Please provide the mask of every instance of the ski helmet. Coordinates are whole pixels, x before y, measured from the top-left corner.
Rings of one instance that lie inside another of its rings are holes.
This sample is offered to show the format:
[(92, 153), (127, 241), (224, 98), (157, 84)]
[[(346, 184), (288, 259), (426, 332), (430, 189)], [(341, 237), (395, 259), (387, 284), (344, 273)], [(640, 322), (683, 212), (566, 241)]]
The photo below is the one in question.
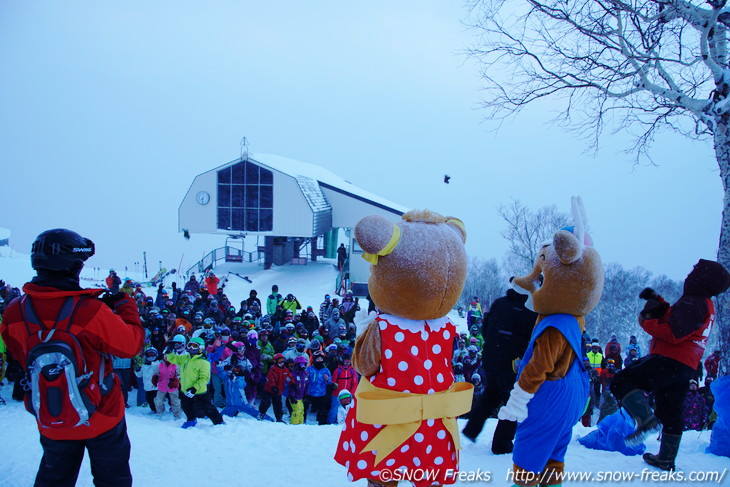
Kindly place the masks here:
[(171, 342), (183, 343), (184, 344), (186, 343), (186, 339), (183, 335), (179, 334), (177, 334), (172, 338)]
[(31, 267), (36, 270), (41, 269), (55, 271), (64, 271), (79, 274), (85, 261), (95, 253), (95, 247), (92, 241), (70, 230), (58, 228), (45, 231), (40, 234), (32, 244), (31, 253)]

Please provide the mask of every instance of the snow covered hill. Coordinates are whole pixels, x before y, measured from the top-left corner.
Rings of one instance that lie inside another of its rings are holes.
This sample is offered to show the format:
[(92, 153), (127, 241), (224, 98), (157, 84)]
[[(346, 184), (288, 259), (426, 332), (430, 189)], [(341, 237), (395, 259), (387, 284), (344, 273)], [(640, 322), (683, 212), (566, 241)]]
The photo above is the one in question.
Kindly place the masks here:
[[(133, 407), (127, 410), (127, 420), (132, 447), (131, 465), (136, 485), (144, 487), (165, 485), (184, 486), (330, 486), (365, 485), (364, 481), (348, 483), (344, 468), (334, 462), (333, 457), (339, 437), (340, 426), (294, 425), (259, 422), (249, 416), (226, 418), (227, 425), (213, 427), (209, 420), (200, 420), (197, 427), (185, 430), (168, 414), (162, 420), (150, 415), (147, 408)], [(227, 279), (225, 291), (235, 305), (247, 296), (255, 288), (262, 299), (268, 295), (272, 284), (277, 284), (282, 294), (293, 293), (305, 307), (312, 305), (317, 311), (324, 294), (334, 292), (336, 273), (330, 260), (301, 266), (282, 266), (266, 271), (256, 264), (228, 264), (215, 269), (217, 275)], [(0, 486), (23, 487), (32, 484), (41, 454), (35, 421), (18, 402), (10, 400), (11, 388), (6, 384), (0, 391), (9, 404), (0, 407)], [(574, 481), (566, 484), (587, 487), (604, 478), (602, 483), (643, 485), (649, 483), (650, 475), (656, 475), (655, 481), (668, 480), (667, 473), (650, 468), (638, 457), (626, 457), (620, 454), (586, 449), (575, 440), (593, 430), (576, 424), (566, 460), (567, 471), (593, 476), (593, 480)], [(512, 485), (508, 477), (512, 463), (509, 455), (495, 456), (488, 449), (497, 420), (489, 420), (476, 445), (462, 438), (461, 468), (464, 476), (456, 485)], [(710, 431), (685, 433), (677, 462), (684, 477), (716, 472), (723, 477), (721, 481), (694, 481), (692, 485), (710, 485), (727, 484), (727, 470), (730, 466), (730, 459), (703, 453), (710, 439)], [(12, 259), (0, 254), (0, 277), (19, 287), (33, 274), (27, 256), (16, 256)], [(77, 486), (93, 486), (87, 459), (85, 460)], [(104, 276), (95, 276), (87, 269), (83, 283), (89, 286)], [(658, 439), (651, 438), (647, 445), (649, 451), (658, 451)], [(230, 272), (249, 276), (254, 283), (249, 283)], [(461, 328), (464, 322), (454, 316)]]

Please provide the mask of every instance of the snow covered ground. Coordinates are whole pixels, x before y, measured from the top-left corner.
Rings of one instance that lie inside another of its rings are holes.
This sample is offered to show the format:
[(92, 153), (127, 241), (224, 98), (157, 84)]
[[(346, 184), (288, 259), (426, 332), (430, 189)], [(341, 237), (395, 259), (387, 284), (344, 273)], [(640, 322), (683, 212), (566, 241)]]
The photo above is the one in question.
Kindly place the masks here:
[[(194, 428), (183, 430), (179, 427), (182, 421), (174, 421), (169, 413), (161, 420), (149, 415), (147, 408), (133, 407), (127, 410), (127, 420), (132, 447), (131, 465), (136, 486), (251, 486), (328, 486), (365, 485), (364, 481), (348, 483), (344, 468), (334, 462), (333, 458), (340, 431), (340, 426), (294, 425), (259, 422), (248, 416), (226, 419), (227, 425), (215, 427), (205, 418)], [(688, 432), (684, 436), (677, 462), (685, 481), (681, 482), (667, 478), (667, 473), (648, 467), (639, 456), (627, 457), (620, 454), (586, 449), (575, 440), (593, 430), (576, 424), (566, 460), (567, 471), (593, 476), (593, 480), (567, 481), (566, 485), (587, 486), (597, 482), (612, 484), (690, 483), (694, 485), (730, 485), (727, 479), (730, 459), (704, 453), (711, 432)], [(257, 265), (228, 264), (215, 269), (220, 278), (228, 277), (225, 292), (236, 306), (254, 288), (263, 300), (276, 283), (282, 294), (293, 293), (305, 307), (312, 305), (317, 311), (324, 294), (334, 291), (336, 274), (331, 261), (298, 266), (283, 266), (264, 271)], [(11, 388), (5, 385), (0, 393), (9, 403), (0, 407), (0, 486), (24, 487), (32, 484), (41, 454), (35, 422), (19, 403), (10, 400)], [(457, 485), (512, 485), (507, 476), (512, 466), (510, 455), (495, 456), (488, 449), (497, 420), (489, 420), (476, 445), (462, 438), (461, 466), (463, 478)], [(17, 255), (12, 259), (0, 254), (0, 278), (20, 287), (32, 274), (27, 256)], [(77, 486), (93, 486), (88, 463), (85, 459)], [(708, 474), (722, 475), (720, 480), (691, 481), (690, 475), (703, 477)], [(657, 452), (658, 439), (650, 438), (647, 443), (648, 451)], [(248, 283), (228, 271), (250, 276), (253, 283)], [(93, 274), (84, 274), (84, 285), (91, 287)], [(463, 330), (463, 321), (454, 314), (453, 318)]]

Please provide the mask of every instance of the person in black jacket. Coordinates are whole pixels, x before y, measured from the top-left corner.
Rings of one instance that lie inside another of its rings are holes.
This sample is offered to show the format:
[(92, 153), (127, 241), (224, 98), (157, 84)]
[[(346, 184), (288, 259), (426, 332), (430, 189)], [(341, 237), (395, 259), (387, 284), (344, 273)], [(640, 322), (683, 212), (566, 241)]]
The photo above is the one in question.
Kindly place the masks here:
[[(487, 417), (496, 416), (497, 409), (506, 403), (517, 377), (515, 361), (523, 356), (529, 342), (532, 330), (538, 315), (524, 306), (528, 296), (520, 294), (512, 289), (508, 289), (505, 296), (494, 301), (484, 321), (482, 333), (484, 338), (482, 358), (486, 385), (483, 395), (473, 409), (463, 434), (474, 442), (482, 430)], [(517, 423), (510, 421), (500, 420), (495, 431), (492, 444), (492, 453), (497, 454), (511, 453)]]

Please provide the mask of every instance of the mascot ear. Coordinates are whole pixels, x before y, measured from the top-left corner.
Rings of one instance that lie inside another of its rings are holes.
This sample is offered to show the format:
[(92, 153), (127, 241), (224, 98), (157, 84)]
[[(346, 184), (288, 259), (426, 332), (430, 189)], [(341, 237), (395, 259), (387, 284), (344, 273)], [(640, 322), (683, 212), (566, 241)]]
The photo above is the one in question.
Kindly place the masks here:
[(460, 219), (454, 217), (448, 216), (445, 223), (455, 230), (460, 237), (463, 243), (467, 242), (466, 241), (466, 233), (465, 226)]
[(385, 249), (393, 237), (395, 224), (384, 217), (379, 215), (371, 215), (363, 218), (357, 223), (354, 229), (357, 242), (366, 253), (376, 255)]
[(562, 264), (567, 265), (571, 264), (576, 261), (581, 257), (583, 248), (578, 239), (574, 234), (565, 230), (558, 230), (554, 236), (553, 241), (553, 246), (558, 257)]

